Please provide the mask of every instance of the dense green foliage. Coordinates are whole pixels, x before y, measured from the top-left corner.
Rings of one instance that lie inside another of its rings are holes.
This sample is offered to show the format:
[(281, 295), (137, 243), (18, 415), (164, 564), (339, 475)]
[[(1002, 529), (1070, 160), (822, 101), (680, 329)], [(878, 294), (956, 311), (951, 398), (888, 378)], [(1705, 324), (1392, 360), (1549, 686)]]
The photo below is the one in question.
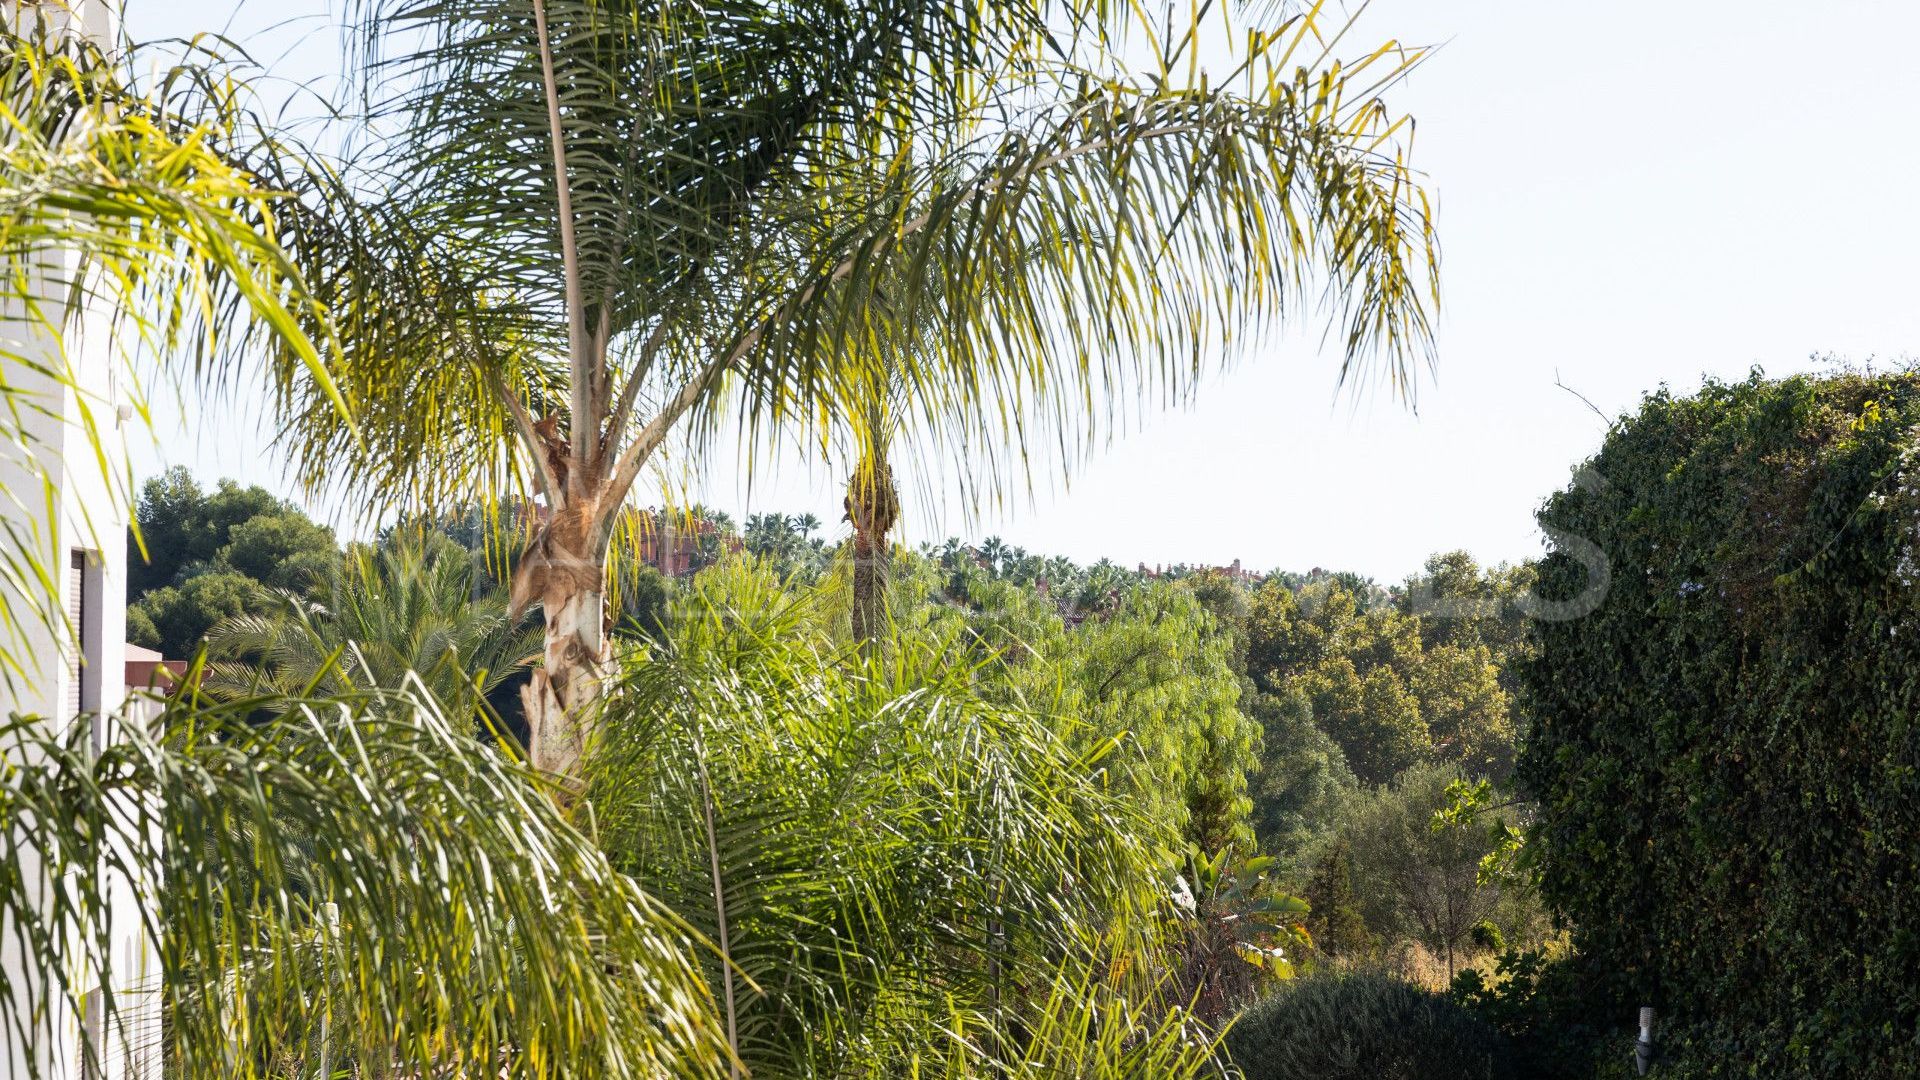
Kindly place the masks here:
[[(98, 1000), (108, 1028), (165, 1060), (168, 1075), (262, 1080), (312, 1076), (324, 1033), (336, 1067), (374, 1076), (721, 1077), (724, 1050), (695, 941), (680, 921), (611, 867), (604, 853), (549, 800), (547, 781), (469, 734), (415, 687), (338, 697), (210, 702), (187, 691), (173, 695), (150, 724), (120, 728), (104, 751), (93, 751), (87, 724), (56, 733), (34, 717), (0, 723), (8, 755), (0, 775), (0, 900), (12, 941), (31, 942), (50, 959), (33, 996), (0, 982), (0, 1047), (53, 1044), (61, 1014), (27, 1006), (80, 998), (89, 954), (126, 963), (109, 945), (116, 889), (158, 890), (145, 943), (158, 953), (155, 984)], [(147, 992), (161, 993), (162, 1028), (124, 1030)]]
[[(260, 316), (245, 353), (266, 359), (292, 465), (303, 480), (412, 510), (537, 489), (510, 608), (458, 552), (337, 551), (330, 533), (255, 489), (201, 493), (179, 473), (161, 480), (141, 510), (160, 555), (135, 581), (137, 639), (182, 657), (211, 635), (224, 667), (190, 669), (155, 727), (89, 756), (84, 737), (20, 721), (33, 752), (7, 763), (0, 832), (15, 846), (0, 922), (50, 920), (29, 939), (49, 971), (109, 979), (101, 867), (160, 874), (161, 1033), (182, 1075), (306, 1074), (317, 1046), (352, 1074), (583, 1076), (803, 1076), (1188, 1077), (1209, 1070), (1213, 1047), (1177, 994), (1256, 979), (1192, 979), (1194, 959), (1284, 973), (1289, 961), (1248, 916), (1298, 914), (1250, 853), (1248, 777), (1258, 763), (1242, 637), (1192, 591), (1095, 567), (1079, 585), (1080, 610), (939, 603), (888, 646), (847, 648), (823, 546), (774, 538), (766, 556), (806, 582), (796, 593), (698, 538), (706, 579), (687, 596), (645, 579), (616, 688), (603, 619), (609, 543), (641, 471), (736, 407), (751, 433), (835, 419), (865, 396), (876, 345), (923, 321), (940, 344), (899, 371), (918, 417), (996, 482), (1030, 444), (1069, 448), (1094, 431), (1094, 391), (1176, 395), (1314, 285), (1357, 377), (1376, 357), (1401, 395), (1429, 350), (1437, 254), (1428, 201), (1382, 93), (1423, 53), (1393, 45), (1339, 64), (1314, 11), (1232, 38), (1242, 79), (1182, 81), (1206, 29), (1102, 3), (855, 3), (818, 13), (756, 2), (612, 7), (590, 0), (479, 3), (350, 3), (356, 90), (326, 105), (353, 152), (301, 159), (290, 131), (206, 129), (103, 82), (98, 107), (30, 111), (5, 175), (28, 192), (15, 244), (77, 244), (145, 348), (213, 343), (228, 322)], [(438, 710), (434, 690), (464, 712), (514, 656), (522, 601), (544, 606), (548, 644), (528, 697), (532, 770)], [(134, 170), (36, 169), (49, 130), (90, 157), (151, 157), (228, 183), (179, 198)], [(162, 76), (168, 103), (229, 94), (240, 82), (186, 65)], [(608, 866), (608, 854), (669, 892), (684, 922)], [(101, 139), (128, 116), (189, 138)], [(102, 223), (77, 238), (44, 212)], [(1134, 74), (1129, 54), (1157, 39), (1160, 51)], [(1202, 896), (1182, 912), (1183, 868)], [(10, 75), (47, 59), (21, 51)]]
[(1920, 377), (1904, 373), (1708, 384), (1694, 397), (1655, 393), (1609, 435), (1584, 481), (1552, 497), (1540, 520), (1562, 545), (1540, 568), (1544, 596), (1570, 602), (1587, 590), (1595, 551), (1609, 571), (1602, 602), (1584, 617), (1541, 622), (1539, 654), (1520, 668), (1533, 726), (1517, 770), (1541, 806), (1531, 845), (1547, 900), (1572, 923), (1588, 1011), (1612, 1007), (1624, 1027), (1635, 1004), (1654, 1004), (1688, 1045), (1690, 1076), (1909, 1076), (1920, 1061), (1920, 737), (1920, 589), (1916, 589), (1915, 530), (1920, 508), (1911, 437), (1920, 413)]
[(1508, 1041), (1499, 1031), (1445, 996), (1378, 975), (1340, 975), (1300, 980), (1240, 1015), (1224, 1040), (1227, 1050), (1247, 1080), (1516, 1080)]
[[(1031, 554), (992, 537), (976, 548), (956, 540), (897, 555), (887, 602), (899, 642), (941, 641), (929, 678), (965, 678), (983, 701), (1045, 717), (1072, 752), (1102, 756), (1101, 776), (1149, 818), (1172, 828), (1174, 851), (1191, 844), (1208, 860), (1232, 852), (1231, 874), (1258, 854), (1278, 857), (1274, 888), (1298, 893), (1343, 877), (1349, 892), (1364, 880), (1368, 904), (1338, 901), (1310, 916), (1320, 958), (1376, 964), (1418, 944), (1432, 955), (1427, 972), (1469, 945), (1465, 930), (1489, 913), (1502, 932), (1533, 941), (1539, 927), (1498, 888), (1455, 878), (1450, 896), (1477, 914), (1440, 932), (1410, 879), (1388, 881), (1359, 862), (1354, 823), (1381, 799), (1349, 763), (1357, 756), (1385, 784), (1406, 768), (1433, 761), (1476, 777), (1506, 758), (1513, 721), (1499, 667), (1521, 645), (1512, 616), (1513, 571), (1483, 571), (1461, 553), (1433, 557), (1426, 573), (1389, 592), (1351, 574), (1251, 575), (1183, 566), (1152, 572)], [(305, 591), (275, 590), (234, 570), (199, 573), (147, 600), (198, 598), (216, 658), (208, 686), (243, 695), (271, 685), (291, 693), (311, 683), (340, 690), (393, 685), (412, 669), (457, 713), (489, 703), (509, 734), (524, 738), (516, 675), (538, 650), (523, 628), (506, 623), (503, 596), (518, 517), (465, 513), (406, 517), (372, 547), (355, 547), (306, 577)], [(829, 545), (810, 515), (754, 514), (740, 533), (723, 513), (694, 509), (704, 547), (689, 554), (697, 576), (671, 579), (636, 557), (646, 546), (617, 552), (614, 590), (621, 649), (659, 648), (712, 619), (708, 593), (748, 568), (780, 584), (782, 603), (804, 601), (823, 634), (849, 635), (845, 544)], [(206, 496), (181, 474), (148, 485), (154, 521), (180, 536), (177, 520), (225, 522), (228, 535), (293, 513), (267, 495), (228, 483)], [(1432, 726), (1397, 759), (1383, 758), (1384, 735), (1364, 730), (1366, 714), (1341, 687), (1370, 680), (1456, 738), (1435, 741)], [(1433, 846), (1416, 819), (1439, 808), (1425, 803), (1401, 815), (1418, 851)], [(1443, 609), (1435, 600), (1463, 596), (1484, 605)], [(1194, 975), (1197, 985), (1224, 986), (1218, 971)]]
[[(660, 645), (630, 657), (620, 690), (610, 697), (590, 795), (609, 856), (719, 946), (707, 969), (743, 1060), (756, 1078), (962, 1075), (1026, 1055), (1026, 1034), (1045, 1025), (1059, 979), (1086, 987), (1092, 1003), (1114, 994), (1137, 1009), (1157, 1000), (1155, 970), (1172, 870), (1164, 856), (1172, 830), (1105, 778), (1111, 745), (1075, 750), (1044, 717), (982, 700), (936, 636), (899, 639), (886, 665), (863, 662), (854, 643), (835, 633), (822, 590), (788, 590), (764, 568), (733, 561), (700, 575)], [(1100, 1075), (1117, 1075), (1129, 1049), (1116, 1040)], [(1124, 981), (1110, 975), (1116, 954), (1133, 970)], [(1191, 1041), (1185, 1058), (1204, 1061), (1205, 1040)], [(1165, 1012), (1177, 1033), (1182, 1012)]]
[[(1205, 851), (1259, 852), (1280, 858), (1285, 882), (1295, 892), (1332, 888), (1348, 896), (1310, 914), (1320, 956), (1345, 963), (1388, 964), (1438, 983), (1463, 960), (1499, 951), (1474, 945), (1472, 927), (1485, 920), (1504, 938), (1535, 944), (1547, 930), (1524, 880), (1483, 880), (1480, 862), (1506, 842), (1500, 823), (1525, 816), (1516, 805), (1443, 830), (1428, 830), (1429, 820), (1451, 804), (1449, 779), (1500, 779), (1511, 756), (1516, 722), (1503, 666), (1528, 647), (1518, 601), (1532, 581), (1527, 569), (1482, 569), (1463, 553), (1437, 555), (1401, 587), (1388, 591), (1350, 574), (1275, 574), (1259, 580), (1233, 570), (1178, 567), (1152, 572), (1036, 556), (991, 538), (978, 548), (954, 540), (921, 549), (939, 565), (907, 559), (908, 596), (895, 602), (921, 621), (961, 621), (979, 644), (985, 672), (1059, 714), (1092, 719), (1098, 732), (1128, 734), (1117, 764), (1125, 768), (1134, 753), (1151, 766), (1131, 786), (1156, 815), (1186, 824), (1187, 839)], [(1367, 695), (1354, 684), (1372, 684), (1399, 707), (1413, 736), (1397, 744), (1390, 724), (1370, 728)], [(1409, 770), (1423, 770), (1415, 787), (1389, 785)], [(1367, 904), (1352, 900), (1362, 869)]]
[[(1476, 952), (1498, 952), (1507, 935), (1533, 940), (1543, 932), (1528, 890), (1490, 879), (1482, 870), (1499, 849), (1501, 834), (1477, 821), (1450, 821), (1441, 813), (1452, 804), (1458, 773), (1448, 766), (1424, 765), (1407, 770), (1390, 785), (1356, 797), (1336, 827), (1340, 858), (1350, 879), (1350, 904), (1371, 930), (1390, 939), (1418, 942), (1443, 961), (1450, 981), (1461, 958)], [(1499, 940), (1475, 948), (1476, 936)]]
[(482, 590), (473, 553), (442, 536), (407, 538), (396, 534), (379, 547), (356, 545), (331, 561), (309, 599), (298, 592), (257, 590), (249, 603), (255, 612), (234, 615), (213, 626), (205, 639), (211, 661), (203, 686), (222, 696), (260, 697), (272, 693), (292, 699), (316, 693), (339, 694), (401, 685), (411, 673), (454, 715), (470, 719), (483, 711), (487, 700), (539, 656), (540, 640), (534, 620), (510, 617), (504, 592)]
[(1511, 761), (1515, 724), (1501, 669), (1523, 646), (1520, 614), (1511, 602), (1525, 583), (1524, 576), (1503, 567), (1484, 573), (1464, 552), (1430, 558), (1426, 570), (1385, 602), (1334, 576), (1296, 586), (1271, 578), (1254, 594), (1247, 620), (1249, 674), (1268, 694), (1301, 700), (1319, 728), (1339, 745), (1348, 767), (1363, 783), (1382, 784), (1412, 765), (1428, 760), (1454, 762), (1478, 775), (1503, 777)]
[(304, 593), (322, 584), (339, 561), (332, 531), (311, 521), (304, 513), (259, 487), (244, 487), (225, 479), (211, 492), (204, 491), (186, 469), (177, 466), (146, 482), (136, 508), (135, 525), (128, 537), (128, 639), (134, 644), (159, 650), (170, 659), (191, 658), (210, 629), (222, 620), (252, 610), (258, 587)]
[(1258, 768), (1258, 728), (1239, 711), (1238, 673), (1232, 663), (1231, 642), (1188, 590), (1172, 584), (1151, 584), (1132, 591), (1107, 614), (1084, 621), (1052, 659), (1063, 691), (1047, 706), (1052, 713), (1078, 718), (1093, 739), (1122, 738), (1123, 788), (1147, 814), (1177, 825), (1189, 839), (1210, 853), (1233, 845), (1250, 852), (1254, 840), (1248, 824), (1247, 775)]

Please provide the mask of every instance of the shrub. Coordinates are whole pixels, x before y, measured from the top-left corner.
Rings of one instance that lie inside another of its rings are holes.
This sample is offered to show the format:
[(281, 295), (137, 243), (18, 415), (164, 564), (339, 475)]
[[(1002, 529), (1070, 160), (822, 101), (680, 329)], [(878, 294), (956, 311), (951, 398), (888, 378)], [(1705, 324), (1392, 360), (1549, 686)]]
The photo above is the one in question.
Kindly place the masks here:
[(1482, 920), (1474, 925), (1469, 932), (1469, 941), (1473, 948), (1480, 952), (1498, 952), (1504, 949), (1505, 945), (1504, 935), (1497, 925), (1487, 920)]
[(1248, 1080), (1501, 1080), (1514, 1077), (1508, 1040), (1495, 1028), (1445, 996), (1380, 975), (1352, 974), (1300, 980), (1242, 1013), (1227, 1034), (1224, 1045)]
[(1530, 843), (1548, 902), (1574, 925), (1573, 942), (1594, 1000), (1609, 1007), (1652, 1004), (1715, 1071), (1697, 1075), (1908, 1076), (1920, 1057), (1920, 727), (1920, 554), (1915, 548), (1920, 482), (1912, 448), (1920, 410), (1920, 375), (1910, 372), (1709, 384), (1691, 399), (1657, 393), (1615, 427), (1591, 465), (1599, 477), (1552, 496), (1540, 515), (1548, 535), (1573, 538), (1541, 565), (1541, 593), (1550, 602), (1580, 596), (1596, 563), (1608, 571), (1604, 598), (1589, 615), (1539, 621), (1539, 652), (1517, 668), (1531, 726), (1516, 775), (1541, 808)]

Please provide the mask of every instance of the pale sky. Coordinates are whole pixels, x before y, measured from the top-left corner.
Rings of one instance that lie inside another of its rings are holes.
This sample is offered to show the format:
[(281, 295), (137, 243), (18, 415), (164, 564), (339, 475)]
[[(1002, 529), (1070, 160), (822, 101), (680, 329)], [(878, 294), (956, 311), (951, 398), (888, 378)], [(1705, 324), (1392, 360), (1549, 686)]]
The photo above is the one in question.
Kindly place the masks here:
[[(1542, 551), (1532, 512), (1598, 444), (1605, 424), (1557, 378), (1611, 416), (1663, 383), (1690, 390), (1706, 375), (1740, 379), (1755, 364), (1776, 375), (1817, 367), (1813, 354), (1887, 363), (1920, 353), (1920, 80), (1920, 6), (1896, 0), (1788, 4), (1771, 0), (1682, 0), (1605, 5), (1477, 0), (1377, 0), (1350, 39), (1356, 52), (1390, 38), (1444, 46), (1392, 99), (1419, 120), (1415, 157), (1437, 193), (1443, 267), (1438, 374), (1422, 385), (1417, 416), (1393, 401), (1336, 394), (1337, 355), (1317, 350), (1320, 326), (1303, 327), (1202, 388), (1189, 409), (1155, 415), (1074, 472), (1068, 487), (1022, 496), (970, 523), (956, 507), (911, 508), (904, 540), (997, 534), (1030, 550), (1091, 560), (1348, 569), (1396, 582), (1434, 551), (1465, 548), (1486, 562), (1531, 558)], [(339, 69), (339, 35), (312, 20), (257, 37), (270, 22), (329, 10), (326, 0), (128, 0), (128, 28), (137, 39), (178, 35), (230, 27), (277, 70), (302, 81)], [(243, 400), (206, 410), (191, 424), (162, 424), (161, 447), (135, 450), (141, 473), (185, 463), (207, 481), (226, 474), (289, 492), (256, 407)], [(791, 462), (746, 490), (716, 468), (704, 500), (729, 512), (810, 510), (837, 524), (841, 478)]]

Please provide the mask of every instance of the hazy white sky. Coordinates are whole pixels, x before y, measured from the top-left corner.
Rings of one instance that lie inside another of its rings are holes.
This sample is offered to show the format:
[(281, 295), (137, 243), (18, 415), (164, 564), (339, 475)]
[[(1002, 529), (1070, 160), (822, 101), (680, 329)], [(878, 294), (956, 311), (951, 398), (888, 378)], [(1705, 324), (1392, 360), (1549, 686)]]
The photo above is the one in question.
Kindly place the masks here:
[[(1833, 0), (1817, 5), (1757, 0), (1679, 0), (1599, 6), (1516, 0), (1376, 0), (1352, 39), (1356, 50), (1388, 39), (1445, 45), (1394, 98), (1419, 119), (1416, 158), (1438, 192), (1444, 292), (1438, 375), (1422, 385), (1417, 416), (1393, 401), (1335, 394), (1336, 355), (1317, 353), (1318, 328), (1283, 339), (1201, 390), (1191, 408), (1154, 416), (1075, 472), (1068, 487), (1020, 498), (970, 524), (955, 508), (910, 515), (907, 540), (996, 533), (1031, 550), (1126, 563), (1242, 561), (1256, 568), (1343, 568), (1397, 581), (1433, 551), (1465, 547), (1485, 561), (1526, 559), (1542, 550), (1532, 511), (1597, 445), (1605, 424), (1556, 378), (1612, 415), (1662, 383), (1691, 389), (1706, 375), (1740, 378), (1755, 364), (1776, 375), (1818, 366), (1813, 354), (1889, 363), (1920, 351), (1920, 205), (1911, 194), (1920, 175), (1920, 6), (1899, 0)], [(142, 39), (227, 27), (257, 42), (256, 56), (302, 81), (338, 69), (338, 34), (313, 20), (254, 37), (275, 21), (329, 10), (324, 0), (128, 0), (130, 32)], [(162, 426), (162, 446), (137, 454), (143, 471), (183, 462), (207, 479), (227, 474), (287, 491), (257, 407), (242, 401), (207, 410), (192, 424)], [(757, 479), (751, 495), (730, 479), (709, 480), (705, 500), (728, 511), (809, 510), (838, 522), (839, 477), (798, 463)]]

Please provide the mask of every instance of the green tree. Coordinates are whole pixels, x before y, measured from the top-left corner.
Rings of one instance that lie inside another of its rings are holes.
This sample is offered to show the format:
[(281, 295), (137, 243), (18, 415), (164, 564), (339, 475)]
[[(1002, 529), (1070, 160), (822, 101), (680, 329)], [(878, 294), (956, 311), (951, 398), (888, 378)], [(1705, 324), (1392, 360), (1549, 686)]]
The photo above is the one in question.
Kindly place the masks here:
[(129, 536), (129, 641), (182, 660), (196, 654), (209, 628), (255, 607), (256, 586), (302, 593), (317, 593), (340, 558), (331, 530), (312, 522), (299, 510), (258, 486), (244, 487), (224, 478), (212, 492), (204, 492), (185, 469), (177, 466), (145, 482)]
[(546, 657), (527, 694), (539, 766), (574, 773), (607, 661), (603, 614), (607, 543), (632, 484), (689, 417), (697, 433), (735, 402), (754, 429), (842, 418), (878, 385), (868, 341), (902, 341), (901, 326), (925, 326), (938, 347), (889, 353), (920, 418), (965, 446), (1014, 449), (1079, 433), (1085, 402), (1128, 376), (1129, 394), (1184, 390), (1193, 366), (1168, 361), (1275, 318), (1310, 280), (1334, 297), (1349, 366), (1382, 354), (1399, 390), (1426, 349), (1434, 242), (1421, 183), (1393, 144), (1400, 124), (1366, 88), (1395, 81), (1413, 54), (1385, 49), (1354, 65), (1291, 70), (1292, 56), (1317, 56), (1324, 28), (1313, 15), (1246, 39), (1245, 80), (1182, 81), (1200, 34), (1148, 25), (1127, 41), (1167, 43), (1140, 75), (1111, 50), (1126, 16), (1105, 4), (1019, 0), (853, 4), (806, 11), (742, 0), (702, 7), (642, 4), (612, 10), (597, 0), (493, 0), (477, 5), (365, 0), (361, 41), (415, 41), (402, 58), (365, 65), (378, 141), (336, 185), (322, 169), (279, 177), (312, 213), (286, 231), (315, 288), (340, 319), (344, 382), (363, 414), (356, 432), (284, 370), (281, 387), (301, 474), (429, 502), (518, 487), (541, 492), (547, 512), (517, 571), (516, 599), (546, 607)]
[(229, 542), (220, 550), (217, 561), (237, 572), (276, 589), (302, 591), (321, 584), (338, 559), (338, 548), (330, 529), (315, 524), (298, 512), (281, 512), (257, 516), (236, 525), (228, 532)]
[(1372, 667), (1362, 675), (1349, 657), (1340, 656), (1324, 661), (1290, 682), (1306, 696), (1317, 724), (1341, 747), (1345, 761), (1356, 777), (1366, 784), (1382, 784), (1426, 758), (1431, 748), (1430, 734), (1416, 700), (1395, 671), (1385, 666)]
[(179, 584), (187, 577), (223, 560), (230, 569), (278, 587), (298, 587), (303, 582), (275, 579), (285, 563), (298, 562), (309, 570), (318, 564), (313, 555), (337, 550), (330, 531), (313, 523), (301, 511), (258, 486), (243, 487), (224, 478), (211, 493), (204, 491), (184, 467), (174, 466), (144, 483), (129, 532), (128, 595), (132, 601), (161, 586)]
[(1503, 664), (1520, 655), (1511, 621), (1520, 617), (1509, 599), (1523, 578), (1517, 574), (1482, 575), (1472, 560), (1459, 553), (1429, 560), (1429, 569), (1444, 580), (1448, 572), (1458, 578), (1438, 587), (1470, 594), (1447, 605), (1433, 601), (1434, 590), (1424, 585), (1412, 591), (1428, 600), (1400, 605), (1365, 602), (1337, 574), (1294, 587), (1279, 579), (1269, 580), (1253, 595), (1247, 618), (1247, 671), (1259, 688), (1282, 697), (1296, 693), (1307, 699), (1315, 725), (1337, 742), (1356, 777), (1369, 784), (1382, 784), (1418, 761), (1450, 761), (1481, 775), (1503, 778), (1511, 768), (1516, 730)]
[(208, 653), (215, 658), (203, 683), (211, 691), (236, 698), (278, 696), (290, 701), (315, 693), (344, 696), (353, 692), (400, 688), (416, 677), (454, 716), (471, 718), (483, 712), (489, 695), (506, 680), (527, 667), (538, 653), (538, 630), (529, 620), (510, 617), (502, 592), (477, 592), (472, 554), (449, 539), (434, 537), (419, 542), (397, 537), (375, 549), (361, 545), (334, 559), (317, 602), (290, 591), (256, 590), (254, 614), (236, 614), (221, 621), (206, 634)]
[(1920, 798), (1914, 723), (1920, 684), (1920, 589), (1916, 589), (1914, 430), (1920, 415), (1920, 372), (1901, 370), (1708, 382), (1690, 396), (1660, 389), (1618, 420), (1578, 481), (1548, 498), (1539, 520), (1559, 541), (1539, 569), (1547, 619), (1537, 622), (1538, 652), (1519, 667), (1529, 723), (1515, 777), (1540, 808), (1527, 844), (1549, 903), (1574, 927), (1575, 976), (1589, 994), (1626, 1005), (1651, 1003), (1696, 1037), (1685, 1066), (1751, 1076), (1901, 1076), (1920, 1072), (1920, 1006), (1911, 980), (1920, 934)]
[(1053, 661), (1066, 681), (1058, 711), (1080, 720), (1094, 739), (1122, 737), (1118, 766), (1123, 784), (1156, 819), (1175, 823), (1202, 851), (1253, 850), (1247, 777), (1258, 766), (1259, 726), (1239, 710), (1241, 687), (1233, 662), (1233, 642), (1186, 588), (1170, 583), (1134, 589), (1114, 612), (1088, 620), (1064, 640), (1065, 652)]
[(1374, 943), (1361, 911), (1353, 883), (1352, 857), (1348, 840), (1338, 839), (1322, 848), (1313, 858), (1310, 872), (1300, 895), (1311, 906), (1307, 924), (1316, 948), (1323, 954), (1337, 958), (1366, 956)]
[(209, 630), (222, 621), (244, 614), (258, 604), (260, 584), (253, 579), (231, 571), (215, 570), (192, 576), (177, 586), (164, 586), (147, 594), (129, 608), (129, 636), (134, 644), (158, 650), (167, 658), (189, 659), (198, 652)]
[[(114, 891), (139, 885), (160, 891), (153, 943), (159, 954), (157, 983), (163, 1022), (157, 1031), (126, 1029), (128, 994), (91, 993), (104, 1027), (161, 1057), (171, 1075), (265, 1080), (309, 1073), (325, 1041), (337, 1066), (354, 1071), (501, 1075), (544, 1062), (543, 1075), (610, 1078), (633, 1074), (719, 1078), (725, 1050), (711, 997), (679, 923), (626, 877), (544, 797), (545, 780), (472, 738), (423, 694), (405, 690), (336, 698), (246, 698), (218, 706), (195, 694), (176, 694), (152, 721), (118, 726), (106, 751), (93, 751), (85, 724), (56, 734), (34, 717), (0, 723), (0, 738), (17, 751), (0, 777), (0, 829), (37, 859), (0, 859), (0, 912), (31, 949), (44, 983), (0, 992), (0, 1018), (10, 1039), (59, 1040), (52, 1001), (80, 1002), (80, 970), (111, 975), (125, 960), (104, 950)], [(59, 881), (69, 904), (44, 903), (45, 877)]]
[(1452, 800), (1450, 789), (1460, 774), (1447, 766), (1424, 765), (1408, 770), (1392, 784), (1358, 798), (1344, 818), (1338, 836), (1351, 855), (1354, 896), (1369, 927), (1377, 933), (1414, 939), (1445, 961), (1450, 982), (1459, 958), (1471, 945), (1474, 927), (1499, 913), (1503, 886), (1482, 880), (1481, 864), (1500, 844), (1491, 832), (1470, 822), (1453, 822), (1440, 817)]
[(1508, 694), (1501, 681), (1502, 670), (1488, 646), (1445, 644), (1425, 648), (1408, 681), (1428, 731), (1433, 758), (1455, 763), (1475, 775), (1505, 780), (1512, 767), (1516, 738)]
[(1520, 656), (1528, 646), (1527, 615), (1524, 600), (1537, 576), (1533, 565), (1482, 567), (1466, 551), (1456, 551), (1429, 556), (1421, 574), (1411, 576), (1400, 591), (1400, 610), (1420, 617), (1423, 642), (1429, 647), (1451, 644), (1463, 647), (1484, 646), (1504, 667), (1507, 658)]
[(1278, 695), (1257, 693), (1250, 699), (1250, 715), (1261, 725), (1261, 751), (1256, 778), (1250, 788), (1253, 824), (1263, 852), (1296, 853), (1306, 849), (1337, 823), (1338, 812), (1357, 784), (1340, 746), (1314, 723), (1311, 703), (1299, 689)]

